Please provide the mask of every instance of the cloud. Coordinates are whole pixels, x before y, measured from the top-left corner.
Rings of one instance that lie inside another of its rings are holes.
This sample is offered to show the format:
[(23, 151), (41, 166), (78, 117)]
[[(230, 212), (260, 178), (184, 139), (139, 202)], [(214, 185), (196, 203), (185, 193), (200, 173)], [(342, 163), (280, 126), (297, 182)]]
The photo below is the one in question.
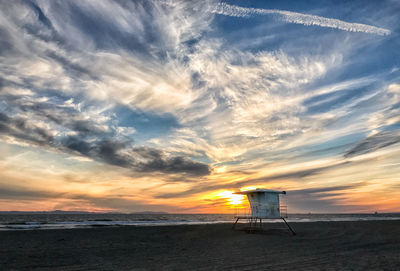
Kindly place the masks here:
[(205, 164), (193, 161), (187, 158), (180, 156), (168, 156), (162, 151), (152, 148), (145, 147), (135, 148), (122, 142), (114, 141), (111, 139), (106, 139), (92, 143), (80, 139), (75, 137), (67, 137), (63, 143), (63, 147), (76, 152), (93, 159), (102, 161), (112, 165), (129, 168), (135, 171), (151, 173), (156, 172), (186, 174), (194, 176), (202, 176), (210, 174), (211, 171), (209, 166)]
[(63, 193), (57, 193), (41, 191), (31, 190), (27, 189), (23, 189), (12, 187), (13, 188), (7, 187), (0, 187), (0, 198), (4, 200), (4, 199), (23, 200), (41, 200), (51, 198), (58, 198), (63, 195), (61, 194)]
[[(193, 7), (182, 4), (166, 7), (157, 2), (153, 3), (144, 2), (121, 4), (109, 0), (96, 5), (91, 2), (73, 3), (40, 1), (36, 3), (18, 2), (8, 8), (1, 21), (7, 42), (15, 46), (4, 56), (5, 64), (0, 69), (3, 85), (0, 92), (2, 117), (1, 133), (10, 141), (12, 137), (29, 144), (39, 145), (48, 149), (80, 155), (102, 162), (127, 168), (141, 172), (162, 172), (170, 174), (185, 174), (193, 176), (202, 176), (210, 173), (209, 166), (178, 154), (169, 153), (154, 147), (134, 145), (131, 134), (123, 134), (127, 129), (136, 130), (132, 125), (141, 125), (139, 131), (146, 135), (149, 129), (155, 130), (154, 138), (167, 130), (164, 123), (166, 118), (156, 118), (158, 114), (163, 116), (162, 110), (170, 109), (177, 110), (180, 105), (185, 106), (191, 99), (191, 89), (184, 88), (175, 74), (185, 74), (184, 67), (180, 68), (174, 58), (165, 57), (166, 51), (175, 56), (179, 50), (185, 50), (185, 42), (197, 37), (202, 30), (208, 27), (208, 19), (202, 15), (195, 18), (185, 16)], [(131, 118), (128, 127), (119, 125), (120, 120), (115, 118), (114, 112), (121, 104), (145, 112), (160, 123), (140, 123)], [(173, 118), (168, 118), (172, 126), (180, 126)], [(90, 28), (91, 23), (96, 25), (97, 32)], [(162, 58), (167, 65), (159, 65)]]
[(357, 23), (353, 23), (347, 22), (341, 20), (329, 18), (313, 15), (281, 10), (270, 9), (248, 8), (230, 5), (226, 3), (220, 3), (211, 11), (214, 13), (228, 16), (239, 17), (248, 17), (258, 15), (275, 15), (280, 20), (290, 23), (302, 24), (307, 26), (314, 25), (318, 26), (338, 29), (346, 31), (355, 32), (361, 32), (379, 35), (390, 35), (391, 31), (387, 29), (369, 25)]
[(47, 130), (37, 126), (37, 125), (30, 123), (25, 119), (17, 117), (11, 118), (4, 114), (0, 112), (0, 134), (8, 135), (14, 137), (43, 146), (48, 144), (54, 140), (53, 135)]
[(320, 194), (329, 195), (333, 192), (342, 191), (359, 187), (360, 185), (360, 183), (356, 183), (356, 184), (345, 185), (328, 187), (313, 188), (301, 189), (295, 190), (291, 190), (290, 193), (292, 195), (314, 194)]
[[(80, 155), (112, 165), (126, 168), (140, 172), (161, 172), (173, 174), (186, 174), (194, 176), (201, 176), (210, 174), (210, 167), (205, 164), (193, 161), (185, 157), (169, 155), (162, 151), (154, 148), (145, 147), (135, 148), (132, 139), (117, 136), (119, 130), (103, 121), (108, 120), (106, 116), (89, 118), (89, 112), (82, 113), (75, 109), (73, 104), (69, 102), (58, 104), (53, 101), (48, 101), (48, 96), (44, 99), (35, 95), (12, 95), (2, 91), (0, 95), (8, 108), (15, 113), (8, 115), (0, 111), (0, 135), (16, 138), (28, 143), (45, 147), (49, 150), (53, 150)], [(37, 125), (43, 123), (42, 127)]]
[(146, 148), (142, 147), (133, 150), (137, 153), (142, 157), (147, 159), (147, 161), (143, 163), (139, 163), (138, 166), (142, 171), (147, 172), (158, 171), (171, 173), (175, 173), (186, 172), (192, 175), (199, 176), (206, 175), (210, 174), (210, 169), (207, 165), (200, 163), (192, 161), (184, 157), (179, 156), (171, 157), (166, 157), (163, 153), (158, 150), (150, 148)]
[[(11, 93), (17, 88), (29, 89), (40, 97), (50, 99), (44, 102), (31, 101), (35, 96), (18, 97), (17, 104), (21, 111), (29, 112), (29, 118), (48, 123), (58, 135), (58, 142), (69, 143), (62, 148), (82, 154), (90, 154), (99, 148), (87, 145), (92, 142), (103, 142), (116, 134), (119, 124), (104, 112), (115, 111), (116, 105), (121, 104), (137, 111), (172, 115), (182, 129), (170, 130), (175, 145), (165, 144), (153, 144), (154, 149), (166, 148), (180, 154), (177, 159), (165, 158), (162, 163), (154, 161), (150, 164), (174, 173), (179, 168), (192, 169), (196, 172), (206, 172), (204, 167), (197, 168), (181, 155), (187, 152), (187, 145), (210, 162), (231, 159), (267, 144), (273, 144), (302, 133), (307, 127), (307, 121), (300, 121), (298, 116), (302, 108), (286, 98), (298, 87), (307, 84), (324, 75), (329, 67), (336, 63), (335, 59), (318, 56), (290, 57), (283, 52), (266, 52), (252, 53), (223, 48), (220, 40), (201, 35), (208, 32), (213, 15), (205, 11), (193, 17), (190, 13), (200, 7), (196, 4), (178, 3), (171, 6), (156, 2), (149, 4), (141, 3), (129, 4), (123, 8), (117, 3), (104, 1), (100, 6), (90, 2), (74, 3), (42, 1), (33, 8), (22, 5), (26, 13), (26, 17), (18, 17), (19, 24), (13, 16), (6, 27), (9, 32), (18, 33), (11, 42), (21, 44), (15, 53), (8, 55), (7, 85), (12, 87)], [(145, 46), (146, 52), (136, 51), (129, 42), (130, 38)], [(94, 23), (105, 31), (106, 35), (99, 35), (89, 29)], [(66, 100), (60, 102), (53, 99), (57, 94), (74, 99), (68, 105)], [(137, 14), (136, 20), (131, 25), (128, 19), (131, 13)], [(156, 25), (150, 32), (150, 37), (146, 35), (149, 22)], [(183, 129), (190, 131), (191, 137), (180, 134)], [(112, 10), (112, 15), (102, 16), (107, 10)], [(160, 141), (168, 136), (159, 133)], [(21, 54), (33, 56), (29, 58), (20, 58)], [(18, 8), (14, 8), (9, 13), (18, 13)], [(47, 33), (47, 41), (43, 40), (42, 34)], [(181, 166), (172, 166), (172, 160)], [(31, 35), (22, 35), (29, 30)], [(87, 149), (72, 149), (79, 146)], [(159, 33), (153, 37), (152, 32)], [(143, 133), (150, 133), (144, 129)], [(249, 104), (253, 105), (250, 111)]]
[(336, 212), (334, 213), (347, 212), (350, 210), (356, 210), (359, 212), (364, 212), (370, 208), (370, 206), (350, 204), (345, 201), (347, 200), (349, 191), (365, 186), (365, 183), (359, 182), (361, 183), (354, 183), (343, 185), (333, 186), (318, 188), (308, 188), (288, 191), (285, 201), (289, 207), (289, 212), (297, 212), (303, 210), (307, 210), (307, 212), (321, 212), (322, 208), (326, 212)]
[(382, 131), (374, 135), (367, 137), (345, 153), (343, 157), (353, 157), (359, 155), (370, 153), (389, 146), (400, 142), (400, 131)]
[(11, 200), (17, 200), (21, 202), (26, 201), (40, 201), (51, 200), (53, 204), (53, 209), (60, 209), (69, 210), (74, 207), (78, 210), (82, 210), (91, 206), (95, 206), (98, 208), (103, 208), (107, 210), (114, 210), (127, 212), (142, 211), (143, 209), (153, 211), (168, 210), (171, 206), (158, 204), (145, 203), (130, 197), (107, 195), (109, 196), (95, 196), (83, 193), (56, 192), (49, 190), (45, 190), (35, 189), (17, 186), (9, 187), (11, 186), (0, 186), (0, 200), (4, 201)]
[(181, 192), (175, 192), (171, 193), (161, 194), (156, 197), (160, 198), (170, 198), (185, 197), (191, 195), (197, 194), (220, 189), (239, 189), (243, 187), (260, 183), (265, 184), (272, 182), (278, 182), (284, 180), (297, 180), (311, 176), (319, 174), (325, 171), (330, 170), (344, 166), (350, 164), (350, 162), (340, 162), (340, 163), (324, 166), (307, 169), (284, 173), (279, 174), (275, 174), (263, 177), (257, 178), (252, 178), (245, 180), (236, 182), (221, 184), (214, 184), (196, 185), (192, 188)]

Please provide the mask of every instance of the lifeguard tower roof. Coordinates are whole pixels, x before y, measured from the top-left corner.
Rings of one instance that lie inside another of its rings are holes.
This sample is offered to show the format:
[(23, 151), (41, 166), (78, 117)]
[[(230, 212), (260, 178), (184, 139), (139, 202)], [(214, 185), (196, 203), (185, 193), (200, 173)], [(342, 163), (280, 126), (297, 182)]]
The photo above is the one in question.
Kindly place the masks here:
[(257, 188), (257, 189), (242, 191), (233, 193), (235, 194), (239, 194), (244, 195), (256, 193), (273, 193), (282, 194), (286, 194), (286, 191), (280, 191), (276, 190), (266, 189)]

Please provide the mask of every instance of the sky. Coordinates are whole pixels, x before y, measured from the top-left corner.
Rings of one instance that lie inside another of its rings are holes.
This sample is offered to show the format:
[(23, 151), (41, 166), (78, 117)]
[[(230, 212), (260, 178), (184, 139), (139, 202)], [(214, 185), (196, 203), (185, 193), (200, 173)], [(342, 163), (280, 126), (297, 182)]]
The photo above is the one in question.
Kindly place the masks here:
[(258, 187), (288, 191), (285, 200), (289, 213), (327, 213), (400, 212), (400, 1), (250, 1), (238, 0), (170, 1), (166, 0), (140, 1), (63, 1), (59, 0), (15, 1), (0, 0), (0, 211), (46, 211), (57, 210), (111, 212), (163, 211), (173, 213), (230, 213), (236, 208), (246, 206), (246, 201), (232, 192)]

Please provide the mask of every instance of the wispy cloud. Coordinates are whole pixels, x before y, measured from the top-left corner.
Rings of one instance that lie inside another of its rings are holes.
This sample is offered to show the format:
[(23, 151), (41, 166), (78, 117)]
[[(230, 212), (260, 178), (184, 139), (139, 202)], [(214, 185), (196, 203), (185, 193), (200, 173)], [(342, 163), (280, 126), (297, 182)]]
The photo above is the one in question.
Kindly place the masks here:
[(308, 26), (313, 25), (324, 27), (339, 29), (341, 30), (355, 32), (361, 32), (379, 35), (388, 35), (392, 32), (387, 29), (365, 24), (347, 22), (337, 19), (328, 18), (319, 16), (294, 12), (283, 10), (268, 9), (252, 8), (248, 8), (231, 5), (224, 3), (220, 3), (211, 11), (214, 13), (228, 16), (241, 17), (249, 17), (259, 15), (274, 15), (280, 20), (290, 23), (300, 24)]
[(368, 153), (373, 152), (386, 147), (390, 146), (394, 144), (400, 143), (400, 131), (383, 131), (374, 135), (367, 137), (345, 153), (344, 157), (351, 157)]

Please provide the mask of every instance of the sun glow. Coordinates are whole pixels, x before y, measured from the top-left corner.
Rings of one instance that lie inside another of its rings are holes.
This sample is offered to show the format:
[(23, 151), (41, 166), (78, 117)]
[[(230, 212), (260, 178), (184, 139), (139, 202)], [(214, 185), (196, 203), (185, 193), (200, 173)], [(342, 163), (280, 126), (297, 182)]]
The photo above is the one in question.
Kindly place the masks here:
[(257, 187), (253, 186), (248, 186), (241, 188), (240, 191), (244, 191), (253, 190), (257, 189)]
[(243, 205), (244, 195), (238, 195), (233, 193), (235, 192), (229, 191), (224, 191), (219, 193), (216, 195), (220, 198), (226, 199), (229, 204), (232, 205)]

